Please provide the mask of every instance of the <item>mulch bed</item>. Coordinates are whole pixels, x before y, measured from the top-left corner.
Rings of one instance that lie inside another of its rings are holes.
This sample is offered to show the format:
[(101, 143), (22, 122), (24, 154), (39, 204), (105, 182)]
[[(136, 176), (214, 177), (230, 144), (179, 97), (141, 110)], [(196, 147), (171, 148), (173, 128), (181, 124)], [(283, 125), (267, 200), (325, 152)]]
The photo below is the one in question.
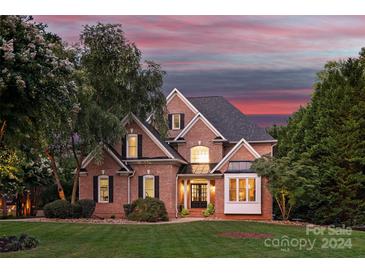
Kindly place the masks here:
[(223, 232), (216, 234), (221, 237), (225, 237), (237, 239), (241, 238), (252, 239), (261, 239), (272, 238), (273, 236), (272, 234), (266, 233), (256, 233), (238, 232)]

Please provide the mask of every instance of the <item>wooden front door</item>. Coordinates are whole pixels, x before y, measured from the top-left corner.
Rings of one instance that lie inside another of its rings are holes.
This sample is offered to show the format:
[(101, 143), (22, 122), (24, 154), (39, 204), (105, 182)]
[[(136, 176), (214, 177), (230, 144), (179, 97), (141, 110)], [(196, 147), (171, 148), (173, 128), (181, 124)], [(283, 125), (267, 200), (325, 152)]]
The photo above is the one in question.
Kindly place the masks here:
[(191, 208), (206, 208), (207, 206), (207, 184), (191, 184)]

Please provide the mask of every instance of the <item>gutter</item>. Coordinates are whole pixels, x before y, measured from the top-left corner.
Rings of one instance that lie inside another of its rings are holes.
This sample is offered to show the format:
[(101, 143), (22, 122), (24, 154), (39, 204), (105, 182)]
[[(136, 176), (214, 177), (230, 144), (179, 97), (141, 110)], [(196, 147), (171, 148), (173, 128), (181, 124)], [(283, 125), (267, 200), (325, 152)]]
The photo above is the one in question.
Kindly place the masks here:
[(132, 203), (131, 202), (131, 193), (130, 189), (131, 191), (130, 182), (131, 177), (133, 177), (135, 173), (135, 171), (134, 169), (132, 174), (128, 176), (127, 183), (128, 191), (127, 189), (128, 200), (128, 204)]

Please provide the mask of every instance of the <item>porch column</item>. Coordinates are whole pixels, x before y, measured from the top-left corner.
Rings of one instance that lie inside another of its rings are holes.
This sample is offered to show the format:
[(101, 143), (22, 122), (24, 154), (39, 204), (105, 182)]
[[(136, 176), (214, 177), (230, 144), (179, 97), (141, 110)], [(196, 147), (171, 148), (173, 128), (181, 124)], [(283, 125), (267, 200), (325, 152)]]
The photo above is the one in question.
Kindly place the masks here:
[(187, 209), (188, 207), (187, 192), (187, 179), (184, 179), (184, 208)]
[(207, 205), (211, 204), (210, 203), (210, 194), (211, 190), (210, 185), (210, 180), (208, 180), (207, 187)]

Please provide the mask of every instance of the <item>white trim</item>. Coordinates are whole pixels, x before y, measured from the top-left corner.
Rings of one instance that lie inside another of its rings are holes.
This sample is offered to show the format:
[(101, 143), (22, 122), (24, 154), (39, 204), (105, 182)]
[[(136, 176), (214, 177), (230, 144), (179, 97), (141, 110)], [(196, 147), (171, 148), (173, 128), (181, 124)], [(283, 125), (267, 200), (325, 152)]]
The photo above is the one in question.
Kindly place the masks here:
[[(172, 130), (180, 130), (181, 128), (181, 113), (174, 113), (170, 114), (173, 116), (171, 116), (172, 122)], [(174, 116), (178, 115), (176, 116), (178, 116), (179, 124), (179, 125), (176, 129), (174, 126)]]
[[(109, 153), (110, 155), (118, 164), (129, 172), (131, 172), (131, 171), (111, 150), (105, 145), (103, 145), (103, 149)], [(91, 151), (83, 161), (81, 165), (81, 168), (86, 168), (94, 158), (95, 156), (95, 151)]]
[[(136, 122), (147, 134), (153, 141), (168, 157), (172, 159), (176, 159), (174, 157), (161, 143), (148, 129), (139, 119), (140, 118), (136, 117), (133, 113), (130, 113), (131, 116)], [(122, 119), (122, 124), (125, 124), (127, 121), (127, 117), (130, 115), (128, 115)]]
[[(98, 203), (109, 203), (110, 201), (109, 192), (110, 194), (109, 185), (109, 176), (105, 175), (99, 175), (98, 178)], [(105, 177), (108, 181), (108, 201), (101, 201), (100, 196), (100, 179), (102, 178), (104, 179)]]
[(210, 173), (212, 173), (216, 171), (216, 170), (220, 168), (232, 157), (234, 153), (240, 149), (243, 144), (246, 148), (256, 159), (261, 158), (261, 155), (246, 141), (243, 137), (227, 154), (211, 171)]
[[(126, 157), (129, 158), (138, 158), (139, 154), (138, 156), (138, 134), (133, 134), (131, 133), (126, 135)], [(128, 138), (130, 137), (135, 137), (136, 139), (136, 156), (130, 157), (129, 154), (129, 149)]]
[(145, 179), (148, 178), (152, 178), (153, 180), (153, 197), (150, 198), (155, 198), (156, 195), (155, 190), (155, 176), (151, 175), (144, 175), (143, 178), (143, 198), (146, 198), (145, 183)]
[(196, 122), (200, 119), (204, 122), (211, 131), (216, 134), (216, 135), (221, 137), (223, 141), (226, 141), (226, 138), (210, 123), (199, 111), (194, 117), (182, 131), (175, 137), (174, 141), (176, 141), (180, 138), (184, 136), (193, 126)]
[(187, 179), (185, 179), (184, 182), (184, 197), (183, 195), (184, 201), (184, 208), (186, 209), (188, 208), (188, 204), (187, 189)]
[[(261, 200), (261, 177), (254, 173), (238, 173), (234, 174), (225, 174), (224, 179), (224, 214), (262, 214), (261, 208), (262, 204)], [(247, 201), (248, 195), (248, 178), (255, 178), (255, 201)], [(229, 201), (229, 187), (230, 179), (236, 179), (236, 201)], [(245, 179), (246, 197), (246, 201), (239, 201), (239, 179)]]
[(199, 112), (191, 103), (177, 88), (174, 88), (169, 94), (166, 98), (166, 106), (168, 105), (171, 100), (172, 100), (174, 96), (178, 96), (189, 108), (194, 114), (195, 114)]

